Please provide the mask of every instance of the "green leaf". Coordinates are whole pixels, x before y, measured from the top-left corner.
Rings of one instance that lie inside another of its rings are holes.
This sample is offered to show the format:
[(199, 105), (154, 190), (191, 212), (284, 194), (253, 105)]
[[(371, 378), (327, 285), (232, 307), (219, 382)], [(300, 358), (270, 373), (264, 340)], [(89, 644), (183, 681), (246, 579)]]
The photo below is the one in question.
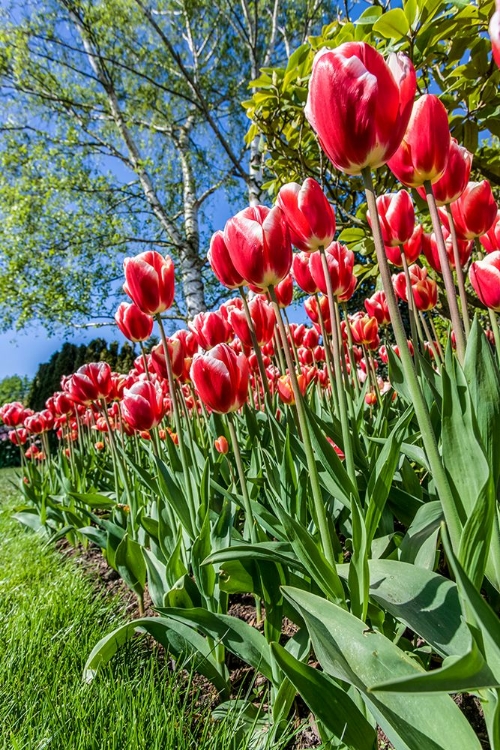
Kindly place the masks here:
[(117, 547), (115, 555), (115, 564), (118, 572), (125, 582), (138, 596), (142, 596), (144, 590), (146, 578), (146, 566), (142, 552), (142, 546), (125, 534)]
[(93, 649), (84, 667), (83, 678), (86, 683), (91, 682), (94, 678), (98, 668), (107, 664), (121, 646), (132, 639), (136, 633), (147, 633), (162, 645), (169, 652), (178, 658), (189, 658), (196, 670), (206, 677), (220, 692), (222, 696), (229, 696), (228, 684), (219, 672), (213, 660), (212, 651), (205, 638), (188, 626), (179, 621), (161, 617), (146, 617), (137, 619), (121, 626), (102, 638)]
[(166, 566), (149, 550), (143, 547), (142, 550), (146, 564), (147, 570), (148, 591), (155, 607), (160, 607), (164, 605), (164, 597), (168, 592), (169, 589), (166, 578)]
[(299, 610), (308, 628), (316, 655), (325, 672), (335, 678), (351, 684), (358, 689), (365, 703), (389, 739), (398, 749), (413, 750), (420, 747), (429, 750), (479, 750), (481, 746), (472, 728), (451, 698), (446, 695), (421, 695), (390, 693), (369, 693), (370, 686), (399, 677), (406, 677), (425, 673), (417, 663), (382, 634), (367, 629), (363, 622), (336, 605), (310, 593), (285, 587), (284, 594)]
[(383, 14), (373, 27), (373, 32), (389, 39), (399, 40), (407, 34), (410, 28), (408, 20), (403, 10), (399, 8), (395, 8)]
[[(383, 12), (382, 7), (378, 6), (374, 6), (368, 8), (362, 12), (358, 19), (353, 23), (356, 25), (371, 25), (375, 23), (381, 16)], [(342, 232), (338, 240), (345, 241), (342, 237)], [(343, 231), (349, 231), (348, 229)]]
[(376, 746), (376, 732), (344, 689), (325, 673), (311, 667), (298, 660), (277, 643), (271, 643), (271, 652), (281, 668), (315, 716), (319, 720), (338, 738), (344, 743), (354, 750), (373, 750)]
[(195, 608), (190, 610), (178, 609), (166, 609), (161, 612), (171, 620), (200, 629), (204, 634), (214, 640), (222, 642), (226, 648), (270, 680), (274, 681), (270, 648), (264, 637), (254, 628), (242, 620), (232, 616), (213, 613), (203, 608)]
[(400, 557), (401, 561), (432, 570), (435, 563), (437, 538), (443, 515), (441, 504), (436, 501), (426, 503), (419, 508), (402, 541), (400, 548)]

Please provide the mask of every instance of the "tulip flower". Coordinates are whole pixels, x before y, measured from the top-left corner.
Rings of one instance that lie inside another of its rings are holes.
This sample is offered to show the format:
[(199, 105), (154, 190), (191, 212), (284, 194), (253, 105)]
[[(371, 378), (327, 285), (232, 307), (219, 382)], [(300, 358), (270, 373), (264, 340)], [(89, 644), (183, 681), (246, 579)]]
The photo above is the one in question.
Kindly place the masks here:
[[(416, 225), (414, 230), (410, 238), (403, 246), (403, 251), (408, 264), (414, 263), (422, 252), (424, 252), (426, 246), (429, 242), (430, 235), (426, 233), (421, 225)], [(403, 264), (400, 247), (391, 247), (386, 244), (385, 250), (388, 260), (394, 265), (401, 268)]]
[(307, 178), (302, 186), (294, 182), (284, 185), (280, 190), (276, 202), (283, 212), (290, 231), (291, 242), (299, 251), (310, 252), (327, 246), (333, 241), (336, 227), (335, 216), (333, 208), (329, 203), (320, 185), (313, 178)]
[(308, 316), (314, 324), (318, 325), (320, 322), (320, 314), (323, 320), (326, 332), (331, 334), (331, 323), (329, 302), (327, 296), (319, 296), (319, 306), (316, 297), (310, 297), (305, 300), (304, 305), (305, 310)]
[(350, 316), (349, 323), (354, 343), (366, 346), (370, 349), (378, 348), (380, 344), (378, 333), (378, 323), (376, 317), (371, 317), (360, 312), (354, 316)]
[(500, 209), (497, 213), (496, 219), (487, 233), (480, 237), (480, 242), (487, 253), (491, 253), (500, 249)]
[(117, 309), (115, 316), (115, 320), (120, 331), (127, 339), (133, 342), (142, 342), (148, 339), (151, 335), (153, 327), (153, 318), (149, 315), (145, 313), (134, 303), (130, 303), (122, 302)]
[(194, 356), (190, 373), (193, 384), (202, 402), (213, 411), (220, 413), (228, 413), (239, 409), (246, 402), (249, 376), (249, 366), (245, 356), (236, 354), (227, 344), (219, 344), (205, 354)]
[(63, 389), (73, 401), (81, 404), (88, 405), (93, 401), (108, 398), (112, 390), (111, 367), (105, 362), (85, 364), (81, 367), (70, 377), (62, 381)]
[(276, 297), (278, 304), (280, 308), (284, 308), (288, 307), (291, 303), (293, 299), (293, 279), (290, 273), (283, 280), (276, 285), (275, 290)]
[(481, 302), (488, 308), (500, 313), (500, 251), (494, 251), (481, 260), (476, 261), (472, 263), (469, 272), (469, 278), (472, 285)]
[(376, 318), (379, 325), (386, 325), (390, 322), (390, 318), (385, 291), (376, 291), (372, 296), (364, 301), (365, 308), (369, 316)]
[[(430, 241), (424, 247), (424, 254), (430, 266), (438, 273), (442, 273), (436, 238), (434, 232), (430, 236)], [(457, 246), (459, 252), (460, 264), (462, 268), (466, 265), (470, 257), (472, 251), (473, 245), (472, 241), (457, 239)], [(443, 234), (448, 260), (452, 268), (455, 268), (455, 261), (452, 237), (447, 229), (443, 227)]]
[(19, 446), (23, 445), (27, 442), (29, 434), (27, 429), (23, 428), (17, 430), (13, 430), (9, 431), (8, 436), (9, 439), (14, 445)]
[(121, 403), (121, 409), (124, 420), (136, 431), (146, 431), (158, 425), (163, 418), (166, 412), (163, 393), (161, 386), (157, 383), (145, 380), (134, 383), (130, 388), (125, 390), (124, 397)]
[[(334, 296), (340, 301), (347, 301), (353, 295), (356, 285), (356, 278), (353, 273), (354, 261), (354, 253), (339, 242), (333, 242), (325, 251)], [(322, 258), (319, 251), (310, 255), (310, 267), (311, 275), (320, 290), (323, 294), (327, 294), (327, 286), (323, 268)]]
[(163, 257), (157, 251), (147, 251), (131, 258), (125, 258), (124, 263), (125, 283), (123, 288), (125, 292), (140, 309), (144, 313), (151, 316), (159, 314), (170, 308), (174, 298), (174, 264), (169, 256)]
[(24, 426), (27, 431), (34, 434), (40, 434), (53, 428), (54, 422), (54, 418), (52, 414), (49, 410), (44, 410), (33, 414), (25, 418)]
[(210, 243), (210, 248), (207, 257), (211, 267), (216, 277), (223, 285), (229, 289), (235, 289), (243, 286), (245, 282), (241, 275), (237, 272), (234, 266), (228, 249), (224, 240), (224, 233), (219, 230), (213, 234)]
[(315, 294), (320, 291), (316, 283), (311, 275), (310, 266), (310, 253), (306, 252), (301, 252), (294, 255), (292, 265), (292, 274), (300, 289), (310, 295)]
[(289, 232), (282, 210), (277, 206), (271, 209), (263, 206), (253, 206), (240, 212), (226, 223), (224, 231), (224, 239), (235, 269), (245, 280), (245, 284), (250, 284), (265, 292), (271, 286), (275, 286), (289, 273), (292, 261), (292, 251)]
[[(433, 192), (437, 206), (444, 206), (452, 203), (460, 197), (468, 184), (473, 156), (465, 147), (459, 145), (455, 138), (451, 138), (447, 165), (444, 173), (433, 185)], [(417, 192), (424, 199), (426, 199), (426, 193), (424, 187), (418, 187)]]
[(418, 310), (423, 311), (429, 310), (435, 307), (437, 303), (438, 290), (436, 282), (428, 276), (426, 278), (417, 280), (412, 286), (413, 299)]
[(229, 445), (227, 440), (225, 436), (220, 436), (214, 440), (214, 446), (217, 452), (224, 455), (228, 453), (229, 449)]
[[(455, 226), (457, 237), (470, 240), (485, 234), (491, 229), (497, 217), (498, 208), (492, 193), (491, 187), (488, 181), (484, 180), (480, 182), (470, 182), (458, 200), (451, 204), (450, 208)], [(449, 229), (448, 217), (444, 209), (440, 209), (440, 217), (445, 227)]]
[[(269, 342), (272, 338), (274, 333), (276, 321), (274, 310), (270, 304), (261, 296), (257, 296), (250, 301), (248, 306), (256, 337), (259, 346), (263, 346)], [(247, 320), (244, 312), (235, 308), (229, 313), (229, 322), (234, 331), (244, 346), (251, 349), (253, 345)]]
[(15, 428), (23, 424), (26, 418), (30, 416), (34, 413), (32, 410), (28, 409), (20, 402), (11, 402), (4, 405), (0, 410), (0, 418), (6, 426)]
[(443, 175), (447, 165), (451, 138), (449, 128), (447, 111), (441, 101), (434, 95), (426, 94), (418, 99), (414, 105), (409, 124), (400, 146), (394, 155), (388, 162), (388, 166), (400, 182), (411, 187), (420, 187), (427, 181), (434, 183)]
[(489, 27), (489, 32), (492, 48), (493, 57), (497, 66), (500, 67), (500, 0), (496, 0), (496, 9), (490, 20)]
[(387, 64), (379, 52), (369, 45), (361, 42), (347, 42), (334, 49), (322, 49), (314, 58), (305, 115), (318, 137), (322, 148), (336, 168), (348, 174), (360, 174), (365, 167), (376, 168), (387, 162), (399, 146), (409, 121), (416, 89), (416, 78), (413, 66), (409, 58), (401, 54), (391, 55)]
[[(415, 215), (413, 203), (410, 195), (406, 190), (402, 190), (397, 193), (381, 195), (376, 199), (377, 211), (379, 216), (383, 240), (386, 247), (395, 247), (403, 245), (409, 241), (413, 234), (415, 223)], [(367, 216), (368, 223), (372, 226), (369, 210)]]
[[(185, 353), (183, 345), (180, 339), (171, 337), (166, 339), (168, 350), (172, 367), (172, 373), (175, 379), (183, 377), (185, 366)], [(150, 370), (166, 381), (168, 378), (168, 373), (164, 347), (163, 342), (153, 347), (148, 359)]]
[(195, 316), (193, 320), (189, 323), (189, 328), (195, 336), (199, 344), (203, 349), (207, 350), (221, 343), (226, 343), (231, 339), (232, 333), (229, 325), (220, 312), (202, 312)]

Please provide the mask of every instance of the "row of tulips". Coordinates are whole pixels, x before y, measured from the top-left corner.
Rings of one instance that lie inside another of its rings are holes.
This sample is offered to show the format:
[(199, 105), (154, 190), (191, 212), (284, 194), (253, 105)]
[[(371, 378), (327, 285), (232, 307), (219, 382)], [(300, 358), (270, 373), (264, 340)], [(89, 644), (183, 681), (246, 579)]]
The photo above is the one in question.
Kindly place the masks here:
[[(351, 43), (317, 53), (305, 112), (328, 158), (337, 169), (363, 177), (381, 284), (358, 312), (346, 311), (357, 285), (354, 252), (337, 239), (335, 213), (316, 180), (283, 186), (274, 207), (254, 206), (237, 213), (211, 240), (208, 260), (220, 283), (239, 294), (214, 311), (197, 315), (186, 328), (167, 336), (161, 316), (174, 301), (174, 267), (171, 259), (150, 251), (125, 260), (125, 291), (132, 301), (120, 304), (115, 322), (127, 338), (140, 344), (143, 352), (128, 375), (113, 374), (106, 363), (87, 364), (63, 381), (42, 412), (32, 415), (20, 404), (6, 405), (0, 415), (22, 449), (25, 503), (17, 519), (54, 539), (65, 536), (73, 543), (95, 543), (137, 596), (142, 616), (103, 637), (90, 654), (84, 675), (88, 681), (136, 631), (149, 633), (177, 658), (192, 663), (220, 692), (219, 715), (237, 705), (243, 718), (235, 749), (246, 731), (255, 748), (271, 747), (285, 737), (298, 693), (314, 715), (324, 746), (368, 750), (377, 747), (377, 724), (397, 749), (480, 748), (479, 738), (448, 693), (471, 692), (480, 700), (491, 747), (500, 750), (500, 606), (500, 528), (498, 512), (500, 395), (498, 312), (500, 308), (500, 227), (498, 210), (488, 183), (469, 183), (471, 155), (450, 138), (446, 110), (434, 95), (415, 99), (416, 81), (412, 63), (401, 54), (386, 61), (369, 44)], [(371, 172), (386, 163), (404, 186), (418, 189), (427, 201), (433, 233), (416, 223), (411, 195), (405, 190), (376, 198)], [(241, 700), (230, 683), (229, 652), (261, 674)], [(306, 295), (304, 306), (312, 325), (288, 322), (294, 282)], [(242, 594), (253, 598), (256, 627), (238, 617), (231, 606)], [(451, 334), (436, 334), (434, 308), (439, 304), (451, 314)], [(469, 319), (466, 267), (485, 325)], [(149, 353), (143, 349), (156, 321), (162, 342)], [(62, 446), (51, 458), (46, 433), (55, 428)], [(142, 617), (146, 588), (157, 615)], [(400, 315), (408, 308), (408, 331)]]

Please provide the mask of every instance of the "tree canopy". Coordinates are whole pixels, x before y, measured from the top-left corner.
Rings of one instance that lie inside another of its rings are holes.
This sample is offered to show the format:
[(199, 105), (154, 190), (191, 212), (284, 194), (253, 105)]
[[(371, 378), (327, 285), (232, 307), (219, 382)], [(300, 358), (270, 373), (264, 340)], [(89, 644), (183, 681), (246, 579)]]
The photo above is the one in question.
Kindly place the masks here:
[(0, 326), (6, 328), (41, 319), (47, 326), (109, 315), (115, 310), (122, 256), (153, 248), (176, 256), (181, 293), (172, 314), (181, 318), (216, 302), (222, 291), (205, 278), (207, 246), (213, 219), (227, 203), (258, 202), (261, 193), (260, 136), (243, 142), (247, 121), (239, 100), (248, 95), (248, 85), (263, 66), (284, 63), (290, 50), (330, 19), (335, 5), (327, 0), (223, 0), (215, 5), (207, 0), (159, 0), (152, 5), (141, 0), (32, 0), (3, 9), (0, 24), (0, 78), (3, 106), (0, 141)]

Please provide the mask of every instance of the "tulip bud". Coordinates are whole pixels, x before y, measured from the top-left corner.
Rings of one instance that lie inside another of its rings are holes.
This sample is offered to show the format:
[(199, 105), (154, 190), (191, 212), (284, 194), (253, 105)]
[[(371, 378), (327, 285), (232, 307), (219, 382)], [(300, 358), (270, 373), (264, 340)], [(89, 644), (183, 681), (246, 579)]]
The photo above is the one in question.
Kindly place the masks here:
[(411, 187), (421, 187), (427, 180), (434, 184), (443, 174), (447, 165), (451, 137), (449, 128), (447, 111), (441, 101), (434, 95), (426, 94), (418, 99), (414, 105), (409, 124), (400, 146), (394, 155), (388, 162), (388, 166), (400, 182)]
[(238, 410), (247, 399), (247, 392), (249, 376), (249, 367), (245, 355), (237, 355), (227, 344), (219, 344), (204, 355), (194, 355), (190, 373), (195, 388), (202, 402), (215, 412), (224, 413)]
[(379, 325), (386, 325), (390, 323), (390, 316), (385, 291), (377, 291), (369, 298), (364, 301), (365, 308), (369, 316), (376, 318)]
[(278, 305), (281, 309), (288, 307), (291, 303), (293, 299), (293, 278), (289, 273), (283, 280), (276, 285), (275, 290)]
[(122, 414), (125, 421), (135, 430), (141, 432), (149, 430), (159, 424), (163, 418), (166, 412), (164, 401), (163, 392), (159, 384), (145, 380), (134, 383), (130, 388), (125, 390), (124, 398), (121, 403)]
[[(334, 242), (326, 249), (325, 253), (334, 296), (340, 301), (347, 301), (353, 295), (356, 285), (356, 278), (353, 273), (354, 261), (354, 253), (339, 242)], [(323, 268), (323, 263), (320, 252), (310, 254), (310, 269), (312, 277), (320, 290), (323, 294), (327, 294), (327, 286)]]
[[(451, 138), (447, 165), (444, 173), (433, 185), (433, 191), (436, 203), (439, 206), (450, 204), (457, 200), (462, 194), (468, 184), (473, 156), (465, 147), (459, 145), (455, 138)], [(426, 193), (424, 187), (418, 187), (417, 191), (421, 198), (426, 199)]]
[(290, 231), (291, 242), (299, 251), (310, 252), (329, 245), (333, 240), (335, 233), (336, 225), (333, 207), (329, 203), (320, 186), (313, 178), (307, 178), (302, 186), (294, 182), (286, 184), (280, 189), (276, 203), (281, 208)]
[(227, 343), (231, 338), (232, 333), (229, 325), (220, 312), (202, 312), (196, 315), (192, 321), (188, 324), (190, 329), (197, 339), (199, 346), (206, 350), (210, 349), (220, 343)]
[(314, 58), (305, 115), (319, 139), (322, 148), (336, 168), (348, 174), (360, 174), (364, 167), (376, 168), (386, 163), (399, 146), (410, 118), (416, 87), (416, 78), (413, 66), (409, 59), (402, 54), (391, 55), (387, 64), (377, 50), (364, 42), (347, 42), (334, 49), (322, 49)]
[(133, 303), (122, 302), (117, 309), (115, 316), (115, 320), (120, 331), (127, 339), (133, 342), (141, 342), (147, 340), (151, 335), (153, 327), (153, 319), (150, 315), (143, 313), (139, 307)]
[(370, 317), (359, 312), (357, 315), (350, 317), (349, 322), (353, 340), (357, 345), (364, 345), (371, 349), (378, 348), (380, 342), (378, 334), (378, 323), (375, 317)]
[[(415, 215), (413, 203), (409, 194), (406, 190), (402, 190), (394, 194), (387, 194), (379, 196), (376, 201), (384, 245), (391, 247), (396, 247), (409, 241), (413, 234), (415, 222)], [(368, 223), (372, 226), (369, 210), (367, 216)]]
[(481, 302), (487, 307), (498, 312), (500, 311), (500, 251), (496, 251), (487, 255), (483, 260), (479, 260), (472, 263), (469, 272), (469, 278), (472, 285)]
[(293, 276), (301, 290), (311, 295), (320, 291), (311, 275), (310, 266), (310, 254), (307, 252), (301, 252), (293, 256), (292, 271)]
[[(271, 305), (260, 295), (251, 300), (248, 306), (258, 344), (262, 347), (269, 342), (273, 337), (276, 320), (274, 311)], [(238, 337), (245, 347), (252, 348), (252, 341), (249, 328), (246, 317), (243, 311), (235, 309), (229, 313), (229, 323)]]
[(224, 231), (224, 240), (236, 271), (245, 279), (245, 283), (252, 285), (265, 292), (270, 286), (276, 286), (289, 272), (292, 261), (292, 250), (288, 228), (281, 210), (277, 205), (272, 209), (262, 206), (253, 206), (240, 212), (226, 223)]
[(326, 332), (330, 334), (332, 329), (331, 327), (330, 310), (327, 296), (319, 296), (319, 310), (317, 301), (315, 297), (310, 297), (305, 300), (304, 307), (307, 314), (314, 324), (319, 324), (320, 320), (320, 315), (323, 320)]
[(171, 307), (174, 297), (174, 267), (170, 256), (163, 257), (157, 251), (147, 251), (131, 258), (125, 258), (124, 263), (125, 283), (123, 288), (125, 292), (140, 309), (143, 313), (152, 316), (163, 312)]
[(227, 440), (225, 436), (220, 436), (214, 440), (214, 445), (217, 452), (224, 455), (228, 453), (229, 449), (229, 445)]
[(500, 0), (496, 0), (496, 9), (490, 20), (489, 27), (489, 32), (492, 48), (493, 57), (497, 66), (500, 67)]
[[(436, 237), (433, 232), (430, 236), (430, 242), (424, 246), (424, 254), (430, 266), (438, 273), (442, 273), (441, 265)], [(460, 263), (462, 268), (466, 265), (470, 257), (472, 251), (473, 245), (472, 241), (457, 239), (457, 245), (459, 253)], [(452, 268), (455, 268), (455, 261), (452, 237), (447, 229), (443, 227), (443, 235), (445, 242), (445, 246), (449, 263)]]
[(496, 220), (486, 234), (482, 235), (480, 238), (480, 242), (487, 253), (489, 253), (500, 250), (500, 209), (497, 213)]
[[(450, 208), (455, 226), (457, 237), (470, 240), (485, 234), (490, 230), (497, 217), (498, 208), (492, 193), (491, 187), (488, 181), (484, 180), (480, 182), (470, 182), (458, 200), (451, 204)], [(440, 208), (440, 217), (445, 227), (449, 230), (449, 223), (446, 211)]]
[(218, 280), (226, 287), (230, 289), (235, 289), (244, 285), (245, 281), (237, 271), (234, 266), (229, 252), (224, 239), (224, 233), (219, 230), (212, 237), (210, 243), (210, 248), (207, 257), (213, 271)]

